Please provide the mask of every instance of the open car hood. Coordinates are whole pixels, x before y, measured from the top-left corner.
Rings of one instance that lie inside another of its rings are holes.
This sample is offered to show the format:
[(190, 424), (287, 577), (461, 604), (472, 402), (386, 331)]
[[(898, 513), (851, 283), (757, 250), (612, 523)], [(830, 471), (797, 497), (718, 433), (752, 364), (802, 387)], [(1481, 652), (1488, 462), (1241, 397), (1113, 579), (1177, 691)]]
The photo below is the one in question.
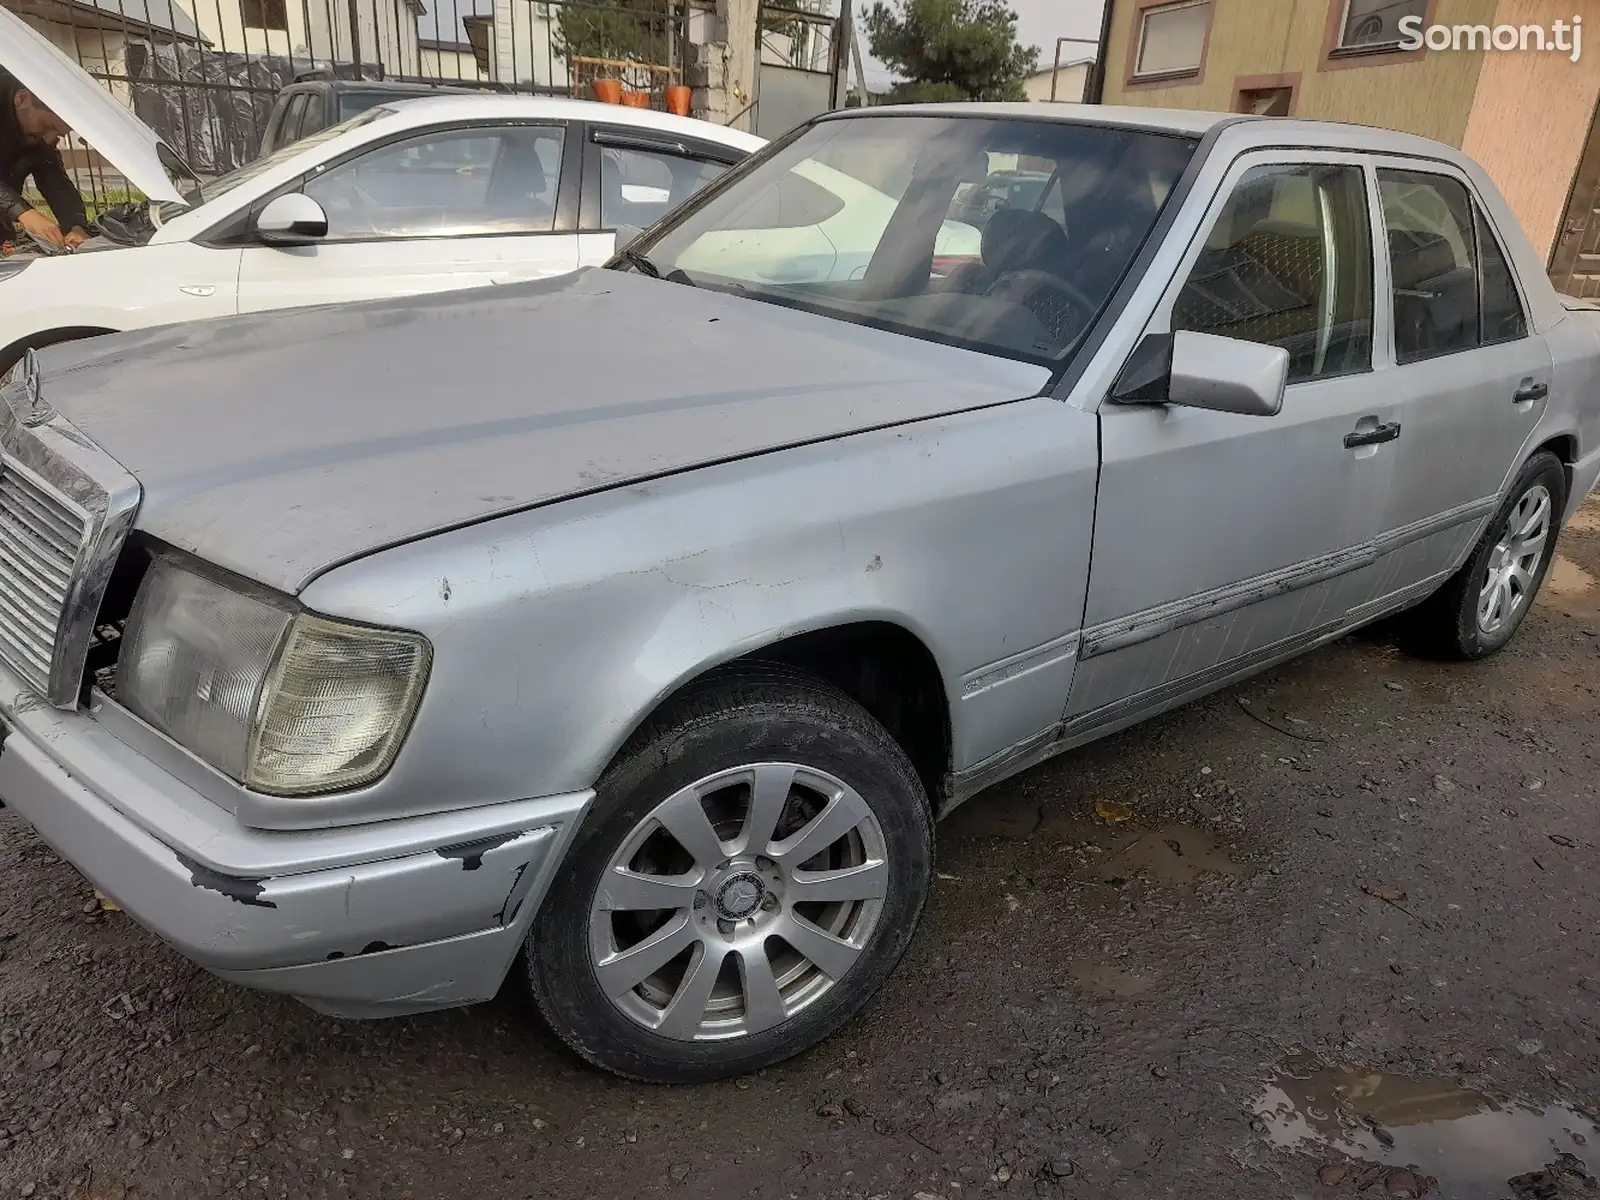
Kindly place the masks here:
[(0, 6), (0, 65), (14, 76), (20, 85), (35, 95), (153, 202), (183, 201), (164, 164), (187, 171), (181, 159), (154, 132), (62, 52), (13, 12)]

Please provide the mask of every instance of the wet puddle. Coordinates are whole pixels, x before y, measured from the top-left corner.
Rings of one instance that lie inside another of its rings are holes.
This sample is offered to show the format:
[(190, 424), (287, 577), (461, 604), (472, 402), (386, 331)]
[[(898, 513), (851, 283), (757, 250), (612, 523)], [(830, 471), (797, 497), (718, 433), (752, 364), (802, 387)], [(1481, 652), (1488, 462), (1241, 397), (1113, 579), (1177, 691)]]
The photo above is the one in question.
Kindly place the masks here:
[[(1252, 1108), (1274, 1145), (1326, 1154), (1409, 1171), (1431, 1185), (1424, 1194), (1442, 1200), (1556, 1200), (1597, 1195), (1594, 1177), (1600, 1170), (1600, 1125), (1570, 1108), (1499, 1101), (1444, 1081), (1410, 1078), (1342, 1065), (1330, 1067), (1305, 1059), (1290, 1062)], [(1365, 1194), (1386, 1195), (1384, 1176), (1379, 1175)], [(1367, 1187), (1353, 1171), (1351, 1187)]]
[(1144, 832), (1109, 855), (1097, 868), (1096, 875), (1106, 882), (1124, 881), (1134, 877), (1142, 877), (1173, 886), (1192, 887), (1205, 875), (1239, 876), (1243, 869), (1228, 857), (1218, 838), (1205, 831), (1185, 826), (1169, 825)]
[(1596, 593), (1596, 578), (1568, 559), (1558, 555), (1553, 560), (1536, 600), (1538, 604), (1575, 617), (1593, 616), (1600, 611), (1600, 593)]

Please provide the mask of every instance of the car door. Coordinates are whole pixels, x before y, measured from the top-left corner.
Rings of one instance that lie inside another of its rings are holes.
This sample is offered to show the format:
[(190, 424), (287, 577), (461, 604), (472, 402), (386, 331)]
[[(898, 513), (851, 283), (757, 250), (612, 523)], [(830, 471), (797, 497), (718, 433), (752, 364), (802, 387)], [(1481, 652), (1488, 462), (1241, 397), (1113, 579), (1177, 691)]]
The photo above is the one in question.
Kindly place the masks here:
[(600, 266), (611, 258), (615, 248), (615, 229), (625, 224), (645, 229), (743, 158), (738, 151), (683, 141), (671, 135), (633, 127), (596, 125), (589, 127), (585, 138), (578, 257), (581, 266)]
[(1150, 332), (1190, 330), (1285, 347), (1289, 354), (1289, 382), (1280, 414), (1266, 418), (1161, 405), (1101, 404), (1102, 467), (1080, 662), (1067, 709), (1069, 735), (1089, 732), (1173, 702), (1334, 635), (1364, 592), (1393, 465), (1398, 406), (1374, 386), (1372, 355), (1374, 316), (1373, 197), (1360, 156), (1275, 150), (1247, 155), (1233, 165), (1205, 226), (1151, 320)]
[(331, 164), (307, 176), (297, 188), (320, 204), (328, 218), (327, 235), (312, 243), (290, 246), (248, 245), (243, 251), (238, 285), (242, 312), (424, 293), (548, 277), (576, 270), (578, 263), (575, 237), (576, 177), (568, 184), (566, 127), (559, 123), (507, 123), (449, 127), (410, 132)]
[(1541, 417), (1552, 376), (1552, 361), (1543, 339), (1530, 334), (1523, 297), (1497, 235), (1465, 177), (1440, 164), (1380, 159), (1377, 172), (1393, 312), (1393, 366), (1383, 372), (1385, 393), (1399, 399), (1404, 435), (1396, 445), (1396, 471), (1384, 524), (1381, 592), (1394, 600), (1429, 591), (1468, 555)]

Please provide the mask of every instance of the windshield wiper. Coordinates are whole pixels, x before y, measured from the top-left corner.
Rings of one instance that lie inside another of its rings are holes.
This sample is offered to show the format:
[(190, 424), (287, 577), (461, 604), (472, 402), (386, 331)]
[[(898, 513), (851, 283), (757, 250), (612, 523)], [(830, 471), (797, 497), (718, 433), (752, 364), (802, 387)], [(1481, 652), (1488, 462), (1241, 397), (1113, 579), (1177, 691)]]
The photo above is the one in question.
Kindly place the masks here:
[(627, 246), (618, 255), (639, 271), (653, 279), (662, 279), (662, 274), (658, 267), (642, 252)]
[(647, 255), (640, 251), (629, 247), (619, 252), (619, 257), (650, 278), (692, 286), (697, 286), (681, 268), (664, 273), (660, 269)]

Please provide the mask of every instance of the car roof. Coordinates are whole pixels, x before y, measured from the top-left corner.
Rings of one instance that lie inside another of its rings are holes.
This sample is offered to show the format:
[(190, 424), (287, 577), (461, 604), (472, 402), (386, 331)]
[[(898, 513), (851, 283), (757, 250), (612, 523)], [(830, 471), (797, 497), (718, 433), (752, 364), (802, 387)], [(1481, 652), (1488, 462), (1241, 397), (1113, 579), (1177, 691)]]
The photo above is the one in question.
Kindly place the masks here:
[(766, 139), (707, 121), (652, 110), (557, 97), (479, 93), (450, 93), (400, 100), (392, 107), (412, 122), (439, 120), (490, 120), (520, 117), (575, 121), (599, 121), (714, 142), (750, 153), (766, 145)]
[(1271, 130), (1270, 139), (1296, 145), (1317, 145), (1368, 152), (1429, 156), (1464, 166), (1472, 160), (1451, 146), (1408, 133), (1345, 122), (1208, 111), (1051, 102), (1022, 103), (958, 103), (877, 106), (833, 111), (818, 120), (906, 116), (980, 117), (999, 119), (1086, 124), (1198, 137), (1225, 127), (1241, 127), (1253, 132)]
[(1238, 114), (1131, 106), (1110, 106), (1040, 101), (1025, 103), (945, 103), (877, 106), (838, 110), (823, 115), (820, 120), (907, 116), (984, 117), (1018, 120), (1085, 123), (1190, 135), (1203, 135), (1216, 125), (1241, 118)]

